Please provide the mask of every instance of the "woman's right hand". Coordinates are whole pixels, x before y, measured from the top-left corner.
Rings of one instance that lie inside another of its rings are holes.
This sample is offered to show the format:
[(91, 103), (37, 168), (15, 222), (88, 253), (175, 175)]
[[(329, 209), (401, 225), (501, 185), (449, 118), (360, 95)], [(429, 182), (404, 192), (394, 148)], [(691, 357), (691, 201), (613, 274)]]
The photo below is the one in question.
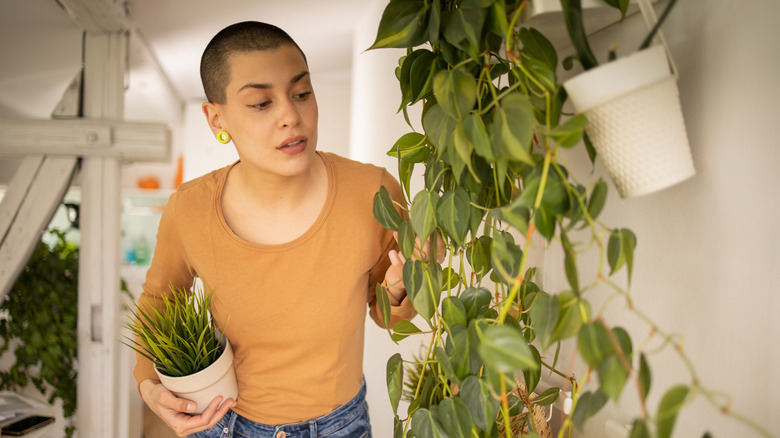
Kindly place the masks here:
[(191, 414), (197, 409), (194, 402), (177, 397), (157, 380), (147, 379), (141, 382), (139, 389), (142, 398), (153, 412), (159, 417), (180, 437), (184, 437), (190, 434), (212, 428), (226, 414), (228, 410), (236, 406), (236, 401), (229, 399), (223, 401), (221, 397), (216, 397), (202, 413), (198, 415)]

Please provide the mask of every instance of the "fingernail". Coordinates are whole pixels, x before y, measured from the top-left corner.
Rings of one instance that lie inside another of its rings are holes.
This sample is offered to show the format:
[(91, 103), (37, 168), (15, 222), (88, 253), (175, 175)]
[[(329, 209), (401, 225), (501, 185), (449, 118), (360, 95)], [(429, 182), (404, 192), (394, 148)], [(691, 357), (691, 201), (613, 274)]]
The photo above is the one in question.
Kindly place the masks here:
[(187, 412), (191, 412), (195, 411), (195, 405), (192, 403), (188, 403), (186, 408)]

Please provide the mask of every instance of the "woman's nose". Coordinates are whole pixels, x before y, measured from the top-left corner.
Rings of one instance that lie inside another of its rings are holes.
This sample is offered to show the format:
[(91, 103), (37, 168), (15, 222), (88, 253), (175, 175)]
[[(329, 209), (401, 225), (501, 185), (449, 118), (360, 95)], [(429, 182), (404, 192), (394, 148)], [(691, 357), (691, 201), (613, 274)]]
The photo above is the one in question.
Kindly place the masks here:
[(281, 127), (293, 126), (297, 125), (300, 120), (300, 114), (294, 102), (290, 100), (286, 100), (278, 107), (280, 112), (279, 117), (279, 122)]

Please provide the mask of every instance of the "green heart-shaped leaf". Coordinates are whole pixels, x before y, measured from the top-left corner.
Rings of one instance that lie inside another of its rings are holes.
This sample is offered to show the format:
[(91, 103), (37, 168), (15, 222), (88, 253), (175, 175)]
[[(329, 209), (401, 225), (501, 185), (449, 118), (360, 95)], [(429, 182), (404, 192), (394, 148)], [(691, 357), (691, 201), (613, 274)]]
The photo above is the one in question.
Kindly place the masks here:
[(427, 34), (427, 24), (430, 5), (426, 0), (391, 0), (385, 9), (381, 18), (376, 39), (369, 49), (396, 47), (414, 47), (425, 42)]
[(476, 103), (477, 95), (477, 87), (476, 82), (472, 76), (460, 70), (442, 70), (438, 72), (434, 78), (433, 84), (433, 88), (436, 99), (440, 106), (452, 117), (457, 120), (461, 120), (468, 115)]
[(491, 139), (499, 148), (503, 155), (515, 160), (532, 165), (535, 164), (530, 151), (536, 121), (532, 104), (527, 96), (517, 93), (512, 93), (504, 97), (496, 107), (491, 132)]
[(393, 412), (396, 412), (401, 397), (403, 386), (403, 362), (400, 353), (397, 353), (389, 358), (386, 368), (386, 377), (388, 392), (393, 410)]
[(513, 372), (522, 371), (528, 369), (537, 369), (540, 365), (534, 361), (534, 357), (530, 350), (526, 341), (518, 331), (505, 326), (490, 326), (483, 333), (484, 337), (477, 348), (479, 355), (491, 366), (501, 372)]
[(418, 238), (423, 242), (430, 236), (437, 225), (436, 214), (439, 198), (436, 193), (423, 190), (417, 193), (413, 200), (411, 208), (411, 218), (412, 226)]
[(444, 230), (454, 241), (458, 247), (462, 246), (468, 232), (469, 227), (470, 199), (468, 193), (462, 188), (457, 186), (454, 191), (446, 191), (442, 196), (438, 202), (436, 212), (439, 223)]
[(377, 194), (375, 194), (373, 202), (373, 213), (376, 220), (384, 227), (390, 230), (397, 231), (402, 219), (400, 214), (396, 209), (395, 205), (386, 187), (382, 186)]
[(671, 436), (678, 414), (688, 395), (689, 390), (687, 386), (683, 385), (679, 385), (670, 389), (663, 397), (659, 405), (656, 423), (657, 436), (660, 438), (668, 438)]
[(439, 403), (438, 408), (439, 419), (447, 435), (451, 438), (472, 438), (472, 421), (468, 409), (465, 404), (461, 399), (457, 398), (446, 398)]

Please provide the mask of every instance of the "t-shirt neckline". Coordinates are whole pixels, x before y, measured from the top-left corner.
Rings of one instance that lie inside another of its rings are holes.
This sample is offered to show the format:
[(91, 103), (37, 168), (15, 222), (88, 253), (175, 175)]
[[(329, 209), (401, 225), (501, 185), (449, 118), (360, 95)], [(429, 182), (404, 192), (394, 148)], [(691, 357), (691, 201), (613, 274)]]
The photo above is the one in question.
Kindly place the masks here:
[(238, 160), (226, 168), (225, 172), (219, 179), (214, 195), (213, 207), (219, 222), (223, 230), (233, 241), (242, 246), (262, 250), (286, 250), (303, 244), (312, 238), (321, 229), (329, 214), (335, 199), (335, 177), (332, 162), (326, 154), (320, 151), (316, 151), (317, 155), (323, 160), (326, 170), (328, 188), (325, 202), (315, 222), (304, 232), (293, 240), (278, 244), (264, 244), (247, 241), (236, 234), (227, 223), (221, 207), (221, 201), (225, 183), (229, 172), (241, 161)]

